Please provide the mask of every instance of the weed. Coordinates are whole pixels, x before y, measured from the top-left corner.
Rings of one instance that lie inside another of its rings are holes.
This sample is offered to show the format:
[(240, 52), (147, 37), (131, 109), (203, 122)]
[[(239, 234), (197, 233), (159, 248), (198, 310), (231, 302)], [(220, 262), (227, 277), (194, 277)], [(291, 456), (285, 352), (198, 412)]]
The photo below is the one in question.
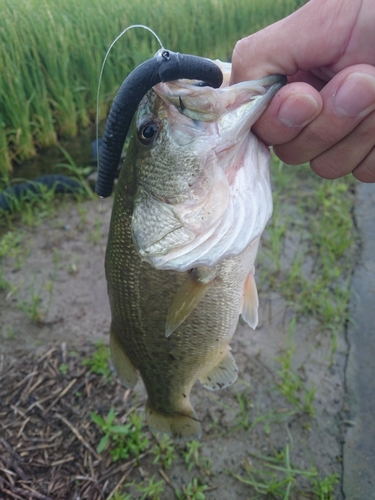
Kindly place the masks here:
[(90, 230), (87, 240), (89, 243), (98, 244), (101, 242), (101, 231), (103, 223), (102, 219), (96, 218), (94, 222), (94, 226), (92, 230)]
[(249, 497), (249, 500), (256, 500), (264, 496), (271, 495), (274, 499), (286, 500), (290, 499), (291, 492), (296, 482), (297, 476), (302, 476), (311, 481), (317, 478), (317, 474), (316, 470), (306, 471), (296, 468), (291, 462), (289, 445), (287, 444), (285, 448), (273, 457), (250, 453), (250, 455), (262, 463), (262, 469), (258, 469), (253, 466), (251, 462), (245, 461), (244, 466), (247, 476), (243, 477), (237, 474), (233, 474), (239, 481), (252, 487), (258, 495)]
[(281, 364), (281, 369), (276, 371), (279, 377), (278, 387), (287, 400), (300, 410), (314, 416), (315, 412), (313, 405), (316, 390), (314, 386), (310, 389), (307, 389), (305, 385), (301, 379), (291, 366), (291, 361), (295, 348), (294, 346), (287, 349), (283, 356), (276, 359)]
[(279, 378), (278, 387), (287, 400), (300, 410), (314, 416), (315, 412), (313, 405), (316, 390), (313, 385), (311, 389), (307, 389), (305, 385), (297, 373), (292, 368), (292, 358), (295, 350), (295, 346), (292, 340), (293, 333), (296, 322), (296, 318), (294, 315), (289, 326), (289, 335), (288, 340), (289, 346), (284, 353), (284, 354), (276, 359), (282, 367), (276, 371)]
[(130, 494), (120, 494), (116, 492), (115, 492), (113, 497), (109, 500), (133, 500), (134, 497)]
[[(29, 291), (29, 298), (19, 301), (18, 306), (33, 322), (42, 323), (46, 320), (52, 302), (53, 292), (57, 269), (57, 263), (55, 263), (53, 272), (52, 279), (44, 282), (44, 281), (38, 283), (38, 276), (36, 273), (28, 287)], [(43, 301), (42, 298), (44, 292), (47, 292), (47, 301)], [(46, 305), (43, 304), (46, 302)]]
[(25, 239), (26, 235), (23, 231), (8, 231), (1, 237), (0, 242), (0, 258), (7, 256), (15, 260), (23, 250), (22, 244)]
[(176, 458), (174, 444), (172, 440), (168, 436), (163, 436), (151, 450), (151, 452), (155, 457), (152, 464), (158, 464), (162, 466), (162, 467), (166, 469), (170, 468)]
[(106, 379), (111, 379), (113, 375), (110, 366), (110, 356), (109, 347), (103, 343), (100, 339), (95, 345), (96, 349), (90, 358), (85, 358), (82, 362), (83, 365), (88, 367), (92, 372), (102, 376)]
[[(242, 427), (246, 430), (250, 429), (252, 426), (251, 420), (252, 416), (252, 411), (253, 405), (248, 399), (246, 395), (246, 390), (241, 393), (235, 390), (232, 390), (235, 396), (239, 406), (238, 422), (233, 429), (234, 430), (240, 427)], [(250, 386), (242, 380), (243, 384)]]
[(64, 155), (68, 162), (69, 163), (61, 163), (55, 164), (55, 167), (59, 167), (69, 171), (72, 176), (78, 180), (81, 186), (80, 190), (75, 193), (78, 198), (81, 196), (92, 199), (94, 199), (95, 195), (86, 180), (86, 177), (92, 172), (93, 168), (89, 166), (87, 167), (79, 167), (74, 161), (71, 155), (64, 148), (60, 147), (60, 149)]
[(12, 326), (10, 325), (6, 327), (4, 338), (10, 340), (15, 338), (15, 334)]
[(209, 469), (211, 468), (211, 464), (209, 459), (205, 457), (200, 457), (200, 449), (202, 445), (198, 440), (192, 440), (194, 441), (187, 442), (185, 446), (182, 451), (182, 454), (184, 458), (188, 471), (191, 471), (195, 465), (199, 470), (209, 476)]
[(84, 225), (88, 223), (87, 212), (87, 207), (86, 207), (79, 204), (77, 206), (77, 210), (80, 217), (81, 223)]
[(65, 376), (68, 372), (68, 365), (63, 363), (59, 366), (59, 368), (60, 372)]
[(5, 290), (12, 287), (11, 283), (4, 277), (4, 267), (2, 264), (0, 267), (0, 291), (3, 290)]
[(198, 478), (194, 478), (184, 487), (182, 492), (175, 490), (175, 493), (178, 500), (205, 500), (206, 498), (204, 493), (209, 487), (205, 484), (199, 484)]
[(336, 474), (332, 474), (321, 480), (318, 478), (313, 480), (314, 493), (317, 495), (316, 500), (334, 500), (333, 493), (334, 495), (334, 489), (335, 485), (339, 483), (339, 476)]
[(0, 290), (12, 288), (11, 284), (4, 276), (7, 265), (2, 259), (11, 259), (15, 269), (21, 269), (25, 261), (28, 250), (24, 243), (26, 239), (26, 232), (20, 230), (16, 231), (17, 230), (11, 231), (10, 230), (0, 237)]
[(99, 426), (104, 434), (97, 447), (97, 452), (102, 453), (111, 444), (110, 454), (114, 462), (120, 459), (125, 459), (130, 456), (139, 457), (140, 454), (147, 449), (149, 445), (149, 441), (147, 437), (142, 431), (143, 424), (141, 416), (135, 412), (131, 413), (126, 424), (117, 426), (114, 422), (116, 415), (115, 410), (111, 408), (106, 418), (104, 418), (92, 412), (90, 414), (91, 419)]
[(142, 493), (140, 500), (150, 499), (151, 500), (162, 500), (162, 495), (164, 491), (164, 480), (157, 481), (153, 475), (150, 479), (145, 479), (141, 484), (135, 485), (135, 489), (140, 493)]

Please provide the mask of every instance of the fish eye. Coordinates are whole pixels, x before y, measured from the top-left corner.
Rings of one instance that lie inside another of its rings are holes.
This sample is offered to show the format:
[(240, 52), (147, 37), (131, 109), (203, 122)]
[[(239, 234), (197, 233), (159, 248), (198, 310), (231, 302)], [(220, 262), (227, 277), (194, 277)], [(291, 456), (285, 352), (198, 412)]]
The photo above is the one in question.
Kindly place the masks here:
[(157, 122), (153, 121), (149, 121), (141, 126), (138, 131), (138, 137), (140, 141), (143, 145), (148, 145), (153, 143), (157, 137), (158, 136), (159, 126)]

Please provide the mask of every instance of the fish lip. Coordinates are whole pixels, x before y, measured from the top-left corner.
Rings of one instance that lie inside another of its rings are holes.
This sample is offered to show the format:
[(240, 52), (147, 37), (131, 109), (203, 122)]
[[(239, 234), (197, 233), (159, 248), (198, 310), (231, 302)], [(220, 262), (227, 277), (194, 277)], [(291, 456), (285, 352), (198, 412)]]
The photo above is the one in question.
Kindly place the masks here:
[[(154, 91), (159, 97), (165, 106), (168, 116), (176, 115), (176, 110), (180, 116), (185, 116), (194, 122), (209, 123), (218, 121), (219, 117), (228, 114), (235, 112), (245, 104), (254, 101), (254, 111), (249, 110), (245, 113), (252, 116), (256, 115), (255, 121), (268, 105), (272, 98), (278, 91), (283, 86), (288, 82), (286, 76), (277, 74), (278, 75), (270, 75), (260, 79), (240, 82), (230, 86), (226, 82), (218, 89), (206, 88), (201, 99), (202, 112), (196, 112), (199, 107), (194, 97), (194, 103), (198, 106), (191, 107), (191, 103), (185, 106), (185, 102), (184, 94), (194, 89), (194, 84), (186, 81), (179, 81), (181, 92), (175, 90), (169, 91), (169, 83), (154, 87)], [(224, 97), (225, 107), (221, 104)], [(197, 94), (198, 104), (200, 99)], [(256, 112), (260, 107), (260, 113)], [(222, 98), (218, 97), (221, 93)], [(177, 82), (169, 82), (173, 84)]]
[[(215, 149), (217, 153), (221, 152), (225, 150), (239, 142), (241, 137), (245, 139), (248, 132), (254, 124), (264, 112), (277, 92), (285, 85), (287, 80), (285, 76), (281, 75), (270, 75), (261, 79), (241, 82), (232, 86), (223, 87), (223, 92), (238, 92), (238, 102), (236, 98), (232, 106), (221, 117), (218, 121), (219, 130), (222, 140), (217, 145)], [(231, 144), (231, 141), (223, 140), (224, 137), (228, 138), (228, 134), (233, 134), (234, 129), (236, 134), (236, 141)], [(251, 97), (247, 99), (247, 92)]]
[(271, 87), (274, 85), (279, 85), (280, 88), (286, 84), (287, 82), (287, 78), (285, 75), (275, 74), (273, 75), (269, 75), (260, 79), (254, 80), (245, 81), (234, 85), (241, 85), (242, 83), (246, 84), (248, 83), (253, 85), (257, 85), (265, 87)]

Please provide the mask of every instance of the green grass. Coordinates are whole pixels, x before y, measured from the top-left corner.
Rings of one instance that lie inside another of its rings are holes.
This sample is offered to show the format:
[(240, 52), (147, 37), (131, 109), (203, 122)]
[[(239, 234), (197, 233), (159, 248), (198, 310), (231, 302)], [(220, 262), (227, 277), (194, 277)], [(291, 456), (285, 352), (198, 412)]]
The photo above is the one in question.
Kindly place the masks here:
[(122, 424), (114, 424), (116, 414), (114, 408), (111, 408), (106, 418), (101, 417), (93, 412), (89, 413), (93, 422), (100, 427), (104, 435), (97, 446), (97, 452), (102, 453), (106, 448), (110, 446), (110, 454), (114, 462), (132, 457), (136, 458), (149, 447), (149, 440), (147, 436), (143, 431), (144, 424), (142, 416), (134, 411), (126, 417), (126, 423)]
[[(355, 229), (352, 215), (354, 179), (348, 176), (334, 181), (327, 181), (312, 174), (307, 165), (289, 167), (274, 158), (271, 174), (274, 185), (274, 214), (262, 238), (262, 250), (258, 256), (260, 286), (264, 291), (269, 290), (280, 293), (293, 307), (298, 317), (307, 316), (315, 318), (332, 334), (332, 355), (335, 349), (337, 332), (348, 319), (349, 287), (356, 245)], [(299, 234), (297, 241), (288, 241), (288, 226)]]
[(103, 378), (107, 380), (111, 379), (113, 375), (111, 370), (110, 363), (110, 353), (109, 348), (103, 341), (99, 341), (95, 344), (96, 348), (91, 357), (85, 358), (82, 362), (83, 365), (88, 367), (90, 371), (97, 374), (102, 376)]
[[(52, 301), (54, 287), (57, 269), (57, 261), (55, 263), (51, 279), (40, 279), (37, 272), (26, 284), (28, 291), (28, 297), (18, 301), (18, 306), (30, 319), (33, 323), (41, 324), (46, 321)], [(46, 300), (42, 300), (44, 295), (47, 296)]]
[[(37, 149), (55, 144), (58, 138), (74, 136), (80, 128), (85, 127), (94, 120), (99, 72), (106, 52), (113, 40), (130, 24), (144, 24), (156, 30), (164, 45), (171, 50), (214, 58), (228, 59), (237, 40), (289, 14), (304, 2), (300, 0), (221, 0), (192, 0), (181, 2), (170, 0), (154, 0), (150, 9), (146, 2), (107, 0), (96, 0), (77, 2), (73, 0), (63, 0), (57, 3), (51, 0), (0, 0), (1, 18), (0, 47), (0, 176), (6, 176), (10, 169), (12, 159), (23, 160), (35, 156)], [(119, 86), (133, 68), (152, 56), (159, 47), (153, 36), (145, 30), (135, 29), (128, 32), (117, 42), (108, 58), (102, 79), (99, 109), (99, 118), (104, 118)]]
[(259, 500), (263, 498), (272, 498), (286, 500), (292, 498), (292, 494), (296, 488), (297, 477), (301, 477), (308, 481), (311, 485), (313, 490), (313, 496), (307, 497), (316, 500), (333, 500), (334, 487), (338, 481), (337, 475), (333, 474), (321, 480), (314, 466), (307, 470), (303, 470), (295, 466), (291, 461), (290, 453), (291, 448), (288, 443), (284, 448), (273, 456), (268, 456), (250, 453), (251, 458), (254, 459), (259, 466), (253, 465), (252, 460), (244, 462), (245, 475), (233, 474), (237, 479), (243, 483), (249, 485), (255, 493), (247, 498), (250, 500)]

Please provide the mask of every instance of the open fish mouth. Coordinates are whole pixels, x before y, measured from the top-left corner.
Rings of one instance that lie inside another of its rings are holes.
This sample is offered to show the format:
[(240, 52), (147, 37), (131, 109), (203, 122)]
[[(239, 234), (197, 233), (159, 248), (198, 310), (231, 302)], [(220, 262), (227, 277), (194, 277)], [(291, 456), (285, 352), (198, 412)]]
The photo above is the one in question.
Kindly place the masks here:
[[(269, 149), (251, 133), (251, 127), (264, 111), (275, 94), (285, 84), (286, 78), (277, 74), (259, 80), (240, 83), (232, 86), (225, 84), (218, 89), (196, 86), (195, 82), (181, 81), (157, 84), (149, 101), (153, 103), (159, 98), (157, 109), (159, 119), (163, 124), (164, 134), (162, 139), (181, 149), (181, 158), (185, 157), (187, 149), (200, 157), (201, 166), (190, 180), (187, 187), (172, 193), (140, 177), (138, 191), (135, 201), (132, 224), (133, 237), (140, 256), (156, 268), (183, 271), (199, 266), (214, 266), (222, 260), (239, 254), (256, 238), (260, 236), (272, 212), (272, 198), (268, 172)], [(225, 76), (230, 70), (230, 65), (218, 62)], [(182, 160), (181, 166), (176, 165), (171, 175), (178, 175), (178, 168), (184, 169)], [(142, 113), (137, 119), (138, 123), (145, 119)], [(151, 225), (146, 219), (152, 219)]]
[[(235, 138), (225, 136), (234, 133), (238, 136), (248, 131), (261, 115), (277, 92), (286, 82), (286, 77), (281, 75), (271, 75), (262, 79), (243, 82), (229, 86), (226, 80), (218, 90), (210, 87), (201, 87), (195, 83), (184, 80), (176, 82), (162, 83), (154, 87), (154, 91), (164, 102), (168, 114), (169, 130), (179, 144), (183, 145), (188, 142), (190, 128), (192, 139), (203, 133), (212, 134), (212, 130), (216, 125), (219, 141), (218, 148), (220, 152), (220, 145), (225, 148), (225, 142), (236, 142)], [(224, 75), (230, 71), (231, 64), (216, 61), (221, 68)], [(183, 120), (181, 115), (186, 117), (190, 120)], [(212, 123), (212, 128), (207, 124)]]

